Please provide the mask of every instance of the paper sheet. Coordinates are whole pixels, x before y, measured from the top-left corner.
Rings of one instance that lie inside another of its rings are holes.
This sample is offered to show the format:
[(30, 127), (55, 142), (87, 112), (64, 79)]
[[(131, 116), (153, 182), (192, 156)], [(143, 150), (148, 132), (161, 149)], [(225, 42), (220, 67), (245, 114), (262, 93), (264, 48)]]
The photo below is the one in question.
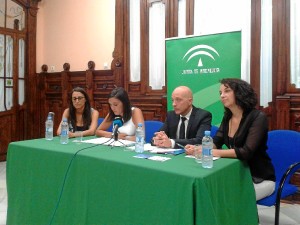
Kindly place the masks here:
[[(156, 146), (153, 146), (149, 143), (148, 143), (144, 145), (144, 151), (148, 151), (152, 153), (171, 153), (175, 152), (179, 150), (182, 150), (180, 149), (164, 148), (160, 148)], [(134, 150), (134, 146), (133, 146), (131, 147), (129, 148), (133, 150)]]
[[(184, 157), (191, 158), (196, 158), (192, 155), (187, 155)], [(221, 157), (213, 157), (213, 160), (216, 160), (220, 158)]]
[(135, 142), (126, 140), (121, 140), (116, 141), (112, 138), (99, 137), (101, 138), (96, 138), (83, 141), (81, 141), (85, 143), (98, 144), (103, 145), (107, 145), (111, 146), (112, 145), (118, 147), (120, 147), (125, 146), (123, 147), (130, 146), (134, 146), (135, 144)]
[[(83, 141), (81, 142), (86, 143), (87, 143), (103, 145), (107, 145), (111, 146), (112, 145), (118, 147), (127, 147), (127, 149), (134, 151), (135, 149), (135, 142), (133, 141), (123, 140), (113, 141), (115, 140), (111, 138), (107, 138), (101, 137), (100, 138), (96, 138)], [(148, 151), (152, 153), (156, 153), (160, 154), (165, 153), (173, 153), (177, 151), (180, 151), (181, 149), (164, 148), (160, 148), (155, 146), (153, 146), (149, 143), (146, 143), (144, 146), (144, 151)]]

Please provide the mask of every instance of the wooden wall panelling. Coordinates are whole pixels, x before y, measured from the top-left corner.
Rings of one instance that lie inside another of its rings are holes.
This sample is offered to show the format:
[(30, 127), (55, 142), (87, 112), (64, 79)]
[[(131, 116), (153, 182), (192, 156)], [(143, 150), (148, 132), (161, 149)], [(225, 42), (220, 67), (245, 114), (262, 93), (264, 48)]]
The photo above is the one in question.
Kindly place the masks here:
[(119, 84), (123, 82), (116, 81), (116, 79), (114, 79), (120, 75), (112, 72), (114, 71), (110, 70), (94, 70), (92, 71), (93, 77), (93, 90), (94, 106), (99, 112), (99, 117), (104, 117), (109, 113), (108, 97), (112, 90), (117, 86), (123, 86)]
[(268, 130), (273, 130), (274, 128), (273, 129), (272, 117), (273, 119), (272, 112), (273, 108), (272, 103), (269, 103), (269, 106), (265, 108), (261, 107), (259, 109), (264, 112), (267, 117), (268, 121)]
[(44, 128), (46, 117), (49, 112), (55, 112), (54, 131), (56, 131), (61, 120), (62, 116), (64, 110), (69, 107), (70, 94), (73, 88), (78, 87), (78, 86), (84, 88), (89, 96), (91, 102), (91, 106), (99, 111), (100, 117), (104, 117), (108, 112), (109, 107), (107, 101), (111, 90), (116, 87), (118, 83), (115, 75), (112, 70), (94, 70), (95, 66), (94, 62), (90, 61), (88, 64), (88, 69), (85, 71), (70, 71), (70, 65), (66, 63), (63, 65), (65, 71), (53, 73), (47, 73), (47, 66), (43, 65), (44, 71), (38, 74), (38, 85), (40, 96), (39, 95), (40, 103), (40, 113), (43, 115), (40, 121), (40, 131), (39, 136), (43, 138), (45, 130)]
[(68, 95), (71, 85), (69, 82), (69, 71), (64, 70), (64, 71), (61, 72), (61, 92), (62, 106), (63, 108), (67, 108), (68, 106)]
[(14, 120), (13, 116), (14, 117), (12, 113), (1, 113), (0, 118), (1, 121), (0, 126), (0, 161), (2, 161), (6, 160), (6, 156), (8, 144), (13, 140), (12, 133), (13, 135), (12, 124)]
[[(18, 140), (24, 140), (26, 136), (27, 129), (26, 128), (26, 120), (27, 122), (26, 115), (26, 107), (24, 106), (19, 106), (18, 109), (18, 113), (17, 122), (14, 127), (13, 125), (12, 127), (13, 131), (18, 130), (19, 130), (18, 137), (17, 141)], [(38, 121), (37, 119), (36, 124)]]
[(290, 129), (290, 97), (288, 96), (277, 96), (276, 101), (276, 119), (277, 121), (276, 125), (276, 129)]
[[(295, 130), (299, 132), (300, 132), (300, 94), (292, 96), (292, 101), (290, 103), (290, 129)], [(300, 155), (300, 152), (299, 153)]]
[(163, 99), (159, 96), (146, 97), (144, 96), (133, 96), (129, 99), (131, 99), (132, 106), (134, 106), (139, 108), (142, 110), (143, 114), (145, 120), (155, 120), (164, 121), (165, 117), (165, 114), (163, 113), (164, 105), (163, 106), (164, 102)]
[(300, 132), (300, 108), (291, 108), (291, 125), (292, 129), (297, 131)]
[(39, 100), (40, 108), (38, 109), (41, 116), (40, 119), (40, 128), (39, 137), (44, 137), (45, 133), (45, 123), (47, 116), (49, 112), (54, 112), (54, 134), (56, 134), (56, 131), (61, 120), (62, 113), (63, 107), (62, 95), (61, 74), (60, 72), (52, 73), (47, 73), (47, 65), (43, 65), (44, 69), (38, 76), (38, 81), (39, 85), (38, 85), (40, 97)]
[(115, 75), (112, 70), (94, 70), (93, 72), (92, 70), (93, 78), (93, 82), (92, 86), (94, 91), (94, 95), (97, 94), (103, 94), (107, 97), (111, 90), (118, 86), (122, 86), (115, 82)]

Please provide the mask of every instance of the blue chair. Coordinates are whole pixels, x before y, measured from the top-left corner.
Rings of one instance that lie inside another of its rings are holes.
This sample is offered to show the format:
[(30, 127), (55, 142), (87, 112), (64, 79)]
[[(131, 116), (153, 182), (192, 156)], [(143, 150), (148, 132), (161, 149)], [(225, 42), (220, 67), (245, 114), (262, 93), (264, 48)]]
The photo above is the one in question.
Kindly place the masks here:
[(164, 122), (151, 120), (146, 120), (145, 122), (144, 120), (145, 128), (145, 139), (146, 143), (150, 143), (150, 142), (153, 137), (155, 132), (156, 132), (162, 127), (163, 123)]
[[(103, 122), (104, 118), (100, 117), (98, 119), (98, 126), (97, 127), (99, 127), (99, 125)], [(111, 125), (107, 130), (107, 131), (112, 132), (113, 125)]]
[(297, 192), (297, 186), (290, 184), (291, 177), (296, 171), (300, 166), (300, 155), (299, 151), (300, 147), (300, 133), (296, 131), (288, 130), (274, 130), (268, 132), (268, 142), (267, 140), (268, 149), (267, 151), (271, 159), (275, 169), (276, 181), (276, 185), (275, 192), (271, 195), (256, 202), (260, 205), (270, 206), (275, 205), (275, 225), (279, 225), (280, 200)]
[(214, 137), (217, 132), (219, 128), (218, 126), (212, 125), (211, 128), (211, 135), (209, 136)]
[(99, 117), (98, 120), (98, 125), (96, 126), (100, 127), (98, 126), (103, 122), (104, 118)]

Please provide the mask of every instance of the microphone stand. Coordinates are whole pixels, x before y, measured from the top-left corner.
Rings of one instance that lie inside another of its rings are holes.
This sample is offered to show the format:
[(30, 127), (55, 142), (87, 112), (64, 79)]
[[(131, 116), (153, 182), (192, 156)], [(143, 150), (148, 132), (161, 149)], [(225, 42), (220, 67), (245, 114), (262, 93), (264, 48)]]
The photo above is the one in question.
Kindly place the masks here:
[(111, 147), (111, 149), (115, 147), (115, 143), (118, 142), (122, 144), (122, 146), (127, 146), (125, 144), (118, 139), (118, 131), (115, 132), (115, 128), (116, 130), (117, 128), (118, 127), (114, 128), (113, 133), (113, 135), (112, 135), (114, 139), (114, 141), (109, 144)]

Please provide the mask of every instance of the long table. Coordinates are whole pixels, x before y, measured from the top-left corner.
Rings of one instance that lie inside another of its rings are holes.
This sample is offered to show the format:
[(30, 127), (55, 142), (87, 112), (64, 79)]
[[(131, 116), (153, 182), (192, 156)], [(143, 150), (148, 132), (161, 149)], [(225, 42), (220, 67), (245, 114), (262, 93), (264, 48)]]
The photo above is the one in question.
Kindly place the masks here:
[(70, 141), (67, 145), (60, 145), (59, 140), (56, 136), (53, 141), (38, 139), (10, 143), (8, 148), (7, 173), (8, 208), (7, 225), (35, 225), (50, 224), (73, 225), (142, 225), (146, 224), (165, 225), (187, 225), (191, 224), (220, 225), (247, 225), (258, 224), (257, 210), (253, 185), (248, 167), (238, 160), (234, 159), (221, 159), (214, 161), (213, 169), (204, 169), (191, 158), (187, 158), (184, 154), (175, 156), (171, 155), (166, 155), (170, 160), (163, 162), (135, 158), (136, 153), (121, 147), (114, 147), (102, 146), (83, 143), (74, 143)]

